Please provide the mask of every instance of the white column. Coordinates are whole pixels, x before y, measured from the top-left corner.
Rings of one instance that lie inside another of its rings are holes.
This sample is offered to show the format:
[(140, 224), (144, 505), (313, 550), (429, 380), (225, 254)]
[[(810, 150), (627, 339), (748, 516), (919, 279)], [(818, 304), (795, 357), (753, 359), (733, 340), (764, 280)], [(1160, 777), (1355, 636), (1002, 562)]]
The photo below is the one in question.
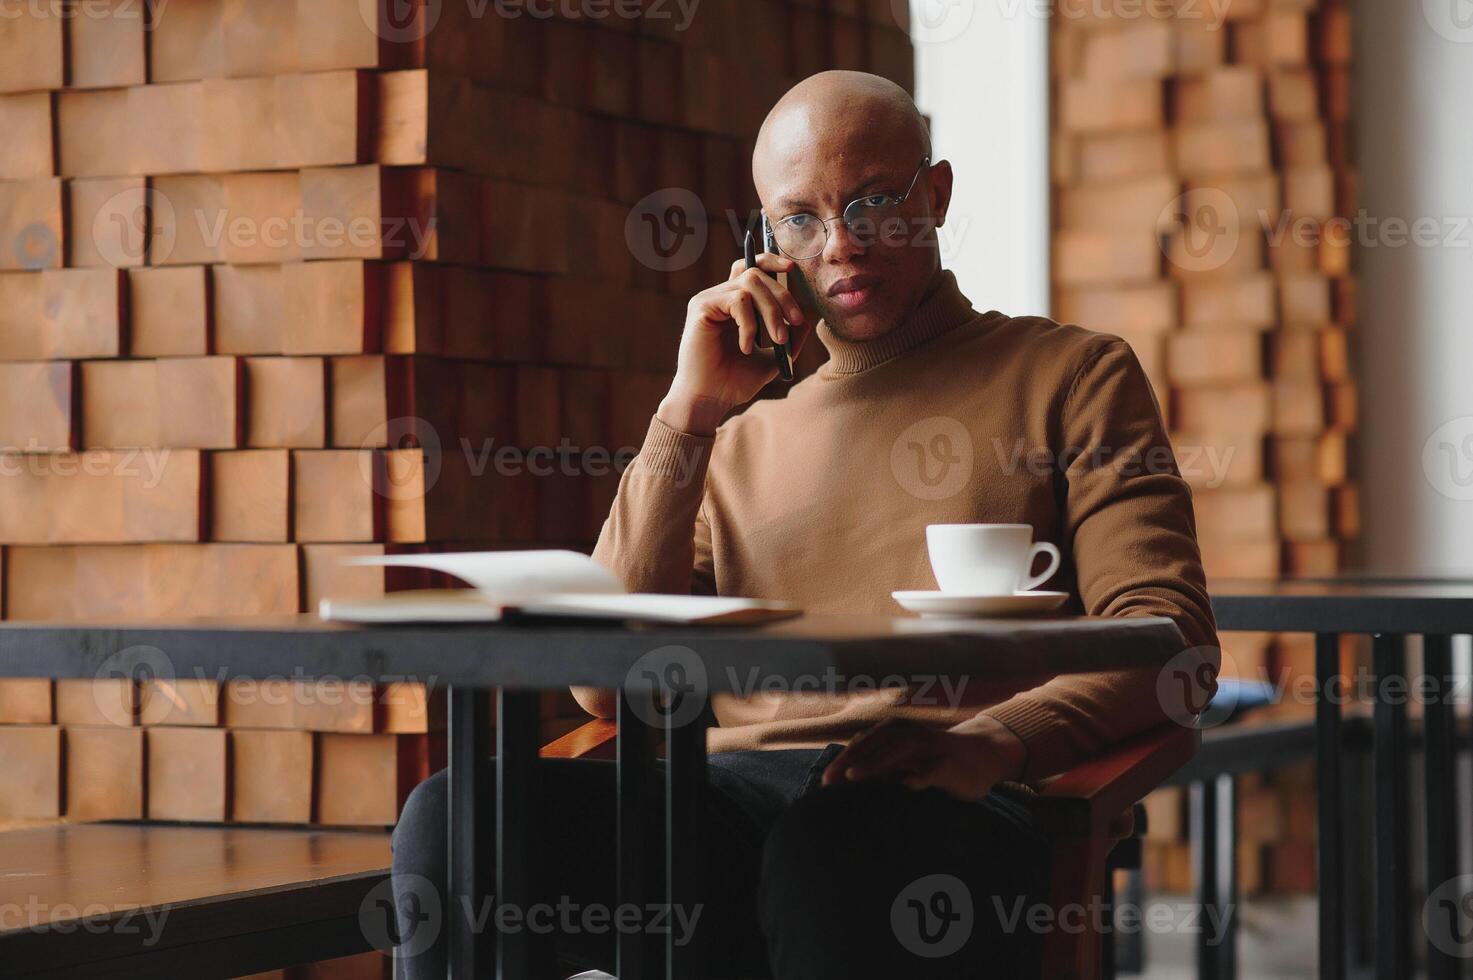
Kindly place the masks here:
[(936, 156), (951, 161), (956, 171), (956, 191), (947, 226), (941, 230), (944, 264), (956, 273), (963, 291), (980, 310), (996, 309), (1013, 315), (1046, 314), (1049, 309), (1048, 21), (1038, 14), (1042, 5), (1006, 0), (911, 0), (912, 33), (917, 57), (917, 96), (921, 109), (932, 118)]
[[(1473, 126), (1469, 125), (1469, 93), (1473, 91), (1473, 0), (1356, 0), (1356, 127), (1364, 220), (1358, 232), (1357, 271), (1361, 278), (1360, 363), (1362, 430), (1358, 462), (1363, 488), (1364, 564), (1372, 570), (1394, 573), (1473, 574), (1473, 228)], [(1420, 224), (1428, 244), (1412, 241)]]

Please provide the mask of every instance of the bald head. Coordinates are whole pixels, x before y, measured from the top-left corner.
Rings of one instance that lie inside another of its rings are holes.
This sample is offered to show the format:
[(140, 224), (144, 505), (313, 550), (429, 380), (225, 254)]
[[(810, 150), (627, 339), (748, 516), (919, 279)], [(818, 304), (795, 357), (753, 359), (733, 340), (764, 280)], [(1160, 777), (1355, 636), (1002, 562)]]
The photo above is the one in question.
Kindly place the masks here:
[[(951, 196), (952, 171), (944, 160), (921, 166), (932, 155), (928, 126), (908, 93), (893, 82), (875, 75), (849, 71), (829, 71), (809, 77), (790, 90), (773, 108), (761, 128), (754, 151), (753, 178), (764, 213), (776, 231), (779, 244), (798, 227), (817, 231), (822, 253), (792, 254), (814, 307), (837, 337), (857, 340), (872, 339), (888, 332), (909, 316), (939, 278), (941, 269), (935, 229), (944, 223)], [(853, 227), (839, 219), (851, 203), (890, 201), (882, 223), (871, 227), (857, 220)]]
[(814, 155), (850, 155), (857, 152), (897, 151), (917, 161), (930, 152), (930, 131), (910, 95), (899, 85), (882, 77), (862, 72), (835, 70), (818, 73), (797, 84), (774, 106), (761, 127), (754, 151), (753, 174), (759, 193), (780, 172), (788, 172), (804, 158)]

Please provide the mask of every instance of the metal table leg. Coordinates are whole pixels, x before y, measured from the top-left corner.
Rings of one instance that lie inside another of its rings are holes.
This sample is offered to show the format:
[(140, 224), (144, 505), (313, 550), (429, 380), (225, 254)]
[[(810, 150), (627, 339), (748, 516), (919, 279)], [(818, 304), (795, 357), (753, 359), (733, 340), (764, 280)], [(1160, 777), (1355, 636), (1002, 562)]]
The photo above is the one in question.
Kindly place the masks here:
[(1374, 880), (1377, 913), (1376, 974), (1379, 978), (1400, 978), (1412, 976), (1410, 932), (1409, 837), (1408, 749), (1405, 644), (1404, 636), (1379, 634), (1373, 638), (1373, 663), (1377, 689), (1373, 718), (1374, 733), (1375, 853)]
[(1341, 734), (1343, 686), (1340, 682), (1340, 635), (1322, 634), (1316, 637), (1316, 762), (1317, 784), (1317, 874), (1319, 909), (1319, 980), (1343, 980), (1345, 973), (1345, 937), (1343, 853), (1341, 814)]
[(491, 892), (489, 872), (493, 843), (488, 822), (477, 818), (488, 795), (489, 721), (486, 691), (452, 686), (448, 693), (448, 890), (443, 911), (448, 927), (450, 973), (453, 980), (472, 980), (488, 972), (495, 953), (488, 930), (476, 930), (466, 911), (478, 909)]
[(708, 967), (700, 928), (693, 937), (680, 933), (678, 910), (687, 922), (699, 913), (705, 919), (705, 848), (702, 813), (706, 782), (706, 721), (704, 716), (682, 724), (681, 712), (670, 706), (665, 728), (666, 744), (666, 824), (665, 829), (666, 889), (670, 930), (666, 935), (667, 980), (685, 980), (706, 975)]
[[(1425, 707), (1424, 721), (1427, 854), (1427, 887), (1430, 892), (1459, 874), (1458, 836), (1456, 818), (1457, 797), (1455, 720), (1452, 699), (1453, 688), (1452, 641), (1450, 636), (1426, 636), (1424, 642), (1424, 671), (1438, 685)], [(1428, 942), (1428, 980), (1456, 980), (1459, 971), (1458, 960), (1435, 944)]]
[(501, 688), (498, 693), (496, 779), (496, 910), (504, 906), (515, 911), (517, 927), (497, 936), (496, 976), (502, 980), (516, 980), (545, 975), (550, 967), (541, 937), (528, 928), (525, 920), (534, 903), (533, 853), (537, 815), (535, 770), (539, 754), (538, 735), (539, 693)]
[[(646, 844), (650, 836), (650, 802), (652, 786), (653, 754), (651, 730), (644, 720), (653, 705), (653, 690), (646, 689), (624, 689), (620, 694), (617, 721), (617, 902), (619, 909), (631, 906), (643, 909), (650, 904), (648, 864), (655, 854)], [(633, 933), (619, 932), (617, 939), (617, 977), (645, 978), (653, 972), (652, 965), (660, 960), (659, 951), (652, 949), (649, 934), (642, 930)]]
[[(1198, 980), (1231, 980), (1235, 975), (1235, 932), (1236, 824), (1234, 783), (1231, 775), (1192, 783), (1190, 790), (1190, 832), (1193, 849), (1193, 866), (1197, 903), (1201, 911), (1197, 948)], [(1223, 936), (1214, 936), (1214, 924), (1227, 922)]]

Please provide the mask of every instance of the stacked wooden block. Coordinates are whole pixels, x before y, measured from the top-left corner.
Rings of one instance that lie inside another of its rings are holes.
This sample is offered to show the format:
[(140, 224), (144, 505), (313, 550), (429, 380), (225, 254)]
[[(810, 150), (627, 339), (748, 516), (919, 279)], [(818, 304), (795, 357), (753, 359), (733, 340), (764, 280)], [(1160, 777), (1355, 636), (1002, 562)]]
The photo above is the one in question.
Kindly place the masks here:
[[(592, 545), (617, 486), (619, 453), (636, 448), (667, 384), (688, 296), (725, 277), (756, 207), (747, 162), (764, 111), (799, 76), (830, 67), (866, 68), (912, 84), (911, 43), (889, 0), (705, 0), (701, 5), (358, 0), (172, 0), (167, 4), (38, 0), (0, 22), (0, 563), (5, 617), (13, 619), (291, 613), (314, 610), (323, 595), (367, 596), (416, 581), (340, 566), (342, 557), (409, 550)], [(142, 816), (164, 819), (391, 823), (409, 775), (432, 764), (435, 711), (404, 728), (374, 690), (368, 708), (336, 713), (288, 683), (285, 706), (243, 706), (233, 689), (182, 678), (176, 685), (0, 681), (0, 818)], [(665, 262), (664, 239), (697, 227), (709, 237), (685, 262)], [(665, 200), (697, 201), (672, 217)]]
[(0, 820), (42, 820), (64, 816), (70, 820), (141, 819), (174, 821), (369, 826), (393, 824), (404, 796), (421, 779), (444, 763), (444, 698), (427, 696), (423, 685), (408, 683), (377, 687), (367, 682), (310, 682), (282, 678), (226, 682), (181, 678), (137, 681), (123, 677), (88, 680), (6, 682), (0, 689), (0, 708), (7, 724), (0, 726), (4, 794), (0, 794)]
[[(1204, 562), (1211, 578), (1331, 575), (1340, 569), (1345, 546), (1358, 534), (1357, 495), (1346, 457), (1356, 425), (1356, 392), (1348, 349), (1356, 312), (1350, 253), (1359, 229), (1348, 146), (1351, 22), (1343, 0), (1231, 0), (1227, 3), (1094, 4), (1064, 3), (1052, 27), (1055, 316), (1127, 338), (1145, 366), (1168, 418), (1182, 471), (1192, 484)], [(1313, 672), (1313, 649), (1302, 638), (1224, 634), (1227, 672), (1290, 686)], [(1185, 845), (1178, 843), (1169, 863), (1185, 867)], [(1288, 701), (1282, 710), (1309, 710)]]

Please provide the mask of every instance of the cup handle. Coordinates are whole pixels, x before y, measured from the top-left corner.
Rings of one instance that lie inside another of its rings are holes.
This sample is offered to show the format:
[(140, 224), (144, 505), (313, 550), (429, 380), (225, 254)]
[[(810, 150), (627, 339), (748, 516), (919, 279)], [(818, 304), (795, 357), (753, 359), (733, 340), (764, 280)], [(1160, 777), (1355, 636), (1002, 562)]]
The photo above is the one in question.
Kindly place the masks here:
[(1031, 570), (1040, 554), (1048, 554), (1051, 560), (1046, 570), (1041, 574), (1029, 576), (1021, 587), (1020, 591), (1032, 591), (1050, 579), (1059, 569), (1061, 562), (1061, 553), (1057, 546), (1050, 542), (1036, 542), (1031, 547), (1026, 567)]

